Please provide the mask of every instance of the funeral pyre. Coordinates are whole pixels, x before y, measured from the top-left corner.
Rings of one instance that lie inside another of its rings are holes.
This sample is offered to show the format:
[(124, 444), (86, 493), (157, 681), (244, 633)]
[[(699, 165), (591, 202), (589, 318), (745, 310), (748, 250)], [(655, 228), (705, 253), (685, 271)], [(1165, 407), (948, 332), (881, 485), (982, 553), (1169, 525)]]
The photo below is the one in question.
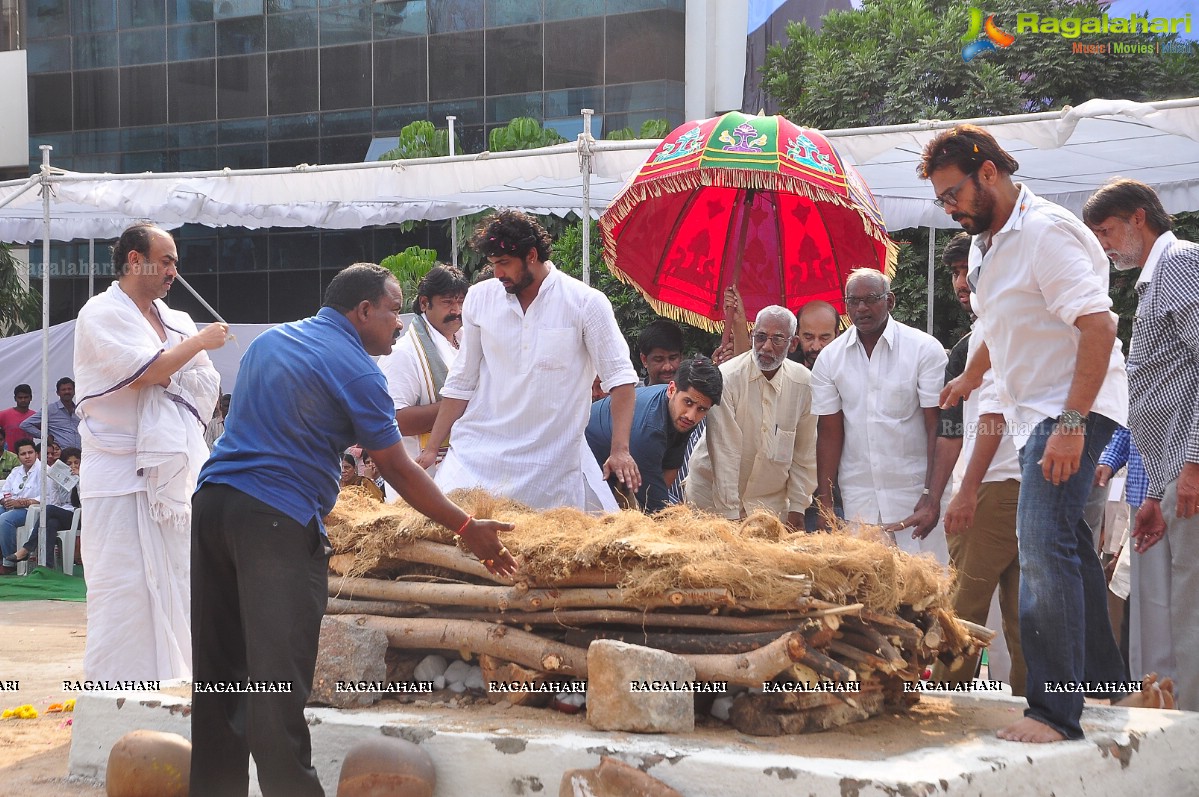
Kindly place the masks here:
[(919, 700), (919, 691), (907, 689), (935, 659), (951, 665), (988, 644), (994, 632), (955, 618), (950, 607), (951, 575), (930, 558), (911, 556), (884, 542), (877, 529), (838, 527), (833, 533), (795, 534), (766, 512), (736, 522), (674, 506), (652, 517), (631, 510), (597, 517), (572, 509), (538, 511), (477, 491), (459, 491), (450, 498), (472, 515), (512, 522), (517, 528), (501, 538), (522, 565), (515, 580), (493, 575), (446, 530), (403, 504), (386, 505), (347, 489), (325, 523), (335, 552), (331, 565), (329, 614), (385, 632), (390, 648), (411, 651), (453, 651), (479, 659), (488, 680), (587, 678), (587, 646), (597, 639), (612, 639), (678, 654), (693, 666), (698, 681), (753, 687), (733, 700), (728, 720), (742, 732), (770, 735), (818, 730), (909, 706)]

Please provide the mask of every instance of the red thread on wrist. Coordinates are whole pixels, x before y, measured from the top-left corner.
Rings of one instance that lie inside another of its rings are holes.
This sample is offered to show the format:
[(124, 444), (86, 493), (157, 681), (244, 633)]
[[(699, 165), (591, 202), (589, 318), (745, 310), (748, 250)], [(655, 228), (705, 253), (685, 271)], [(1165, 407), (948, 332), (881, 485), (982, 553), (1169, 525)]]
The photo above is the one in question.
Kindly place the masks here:
[(454, 532), (454, 536), (461, 536), (467, 527), (472, 521), (474, 519), (473, 516), (468, 514), (465, 521), (458, 530)]

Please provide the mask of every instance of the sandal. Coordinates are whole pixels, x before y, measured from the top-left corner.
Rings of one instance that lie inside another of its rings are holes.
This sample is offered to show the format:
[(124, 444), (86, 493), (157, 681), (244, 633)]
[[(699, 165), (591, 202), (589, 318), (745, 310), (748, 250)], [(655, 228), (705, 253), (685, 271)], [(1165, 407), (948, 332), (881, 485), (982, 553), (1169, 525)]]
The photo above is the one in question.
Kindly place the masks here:
[(17, 561), (18, 562), (27, 560), (30, 556), (30, 551), (29, 551), (23, 547), (18, 549), (16, 553), (11, 557), (13, 561)]

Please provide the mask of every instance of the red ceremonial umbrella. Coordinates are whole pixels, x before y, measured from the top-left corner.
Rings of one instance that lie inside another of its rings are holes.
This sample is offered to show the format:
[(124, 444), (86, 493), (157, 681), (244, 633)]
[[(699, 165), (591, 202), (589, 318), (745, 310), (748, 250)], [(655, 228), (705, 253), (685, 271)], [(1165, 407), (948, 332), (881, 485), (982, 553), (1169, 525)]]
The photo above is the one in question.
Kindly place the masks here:
[(716, 118), (686, 123), (667, 136), (600, 218), (604, 258), (613, 275), (637, 288), (660, 314), (711, 330), (722, 327), (724, 289), (733, 284), (738, 286), (750, 321), (762, 307), (778, 303), (795, 311), (812, 299), (826, 300), (843, 313), (844, 280), (854, 268), (867, 267), (893, 274), (898, 250), (886, 233), (882, 217), (868, 187), (852, 167), (847, 167), (822, 133), (795, 125), (780, 116), (751, 116), (732, 111)]

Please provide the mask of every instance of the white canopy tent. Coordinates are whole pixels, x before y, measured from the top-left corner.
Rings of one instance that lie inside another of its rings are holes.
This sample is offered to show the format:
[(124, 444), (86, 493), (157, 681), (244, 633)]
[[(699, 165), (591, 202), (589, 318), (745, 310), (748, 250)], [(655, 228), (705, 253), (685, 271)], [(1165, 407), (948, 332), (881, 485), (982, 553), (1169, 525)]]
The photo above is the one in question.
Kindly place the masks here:
[[(571, 212), (598, 215), (659, 142), (646, 140), (621, 142), (595, 141), (524, 151), (383, 162), (181, 173), (89, 174), (55, 170), (23, 180), (0, 183), (0, 240), (24, 244), (46, 236), (41, 186), (50, 186), (49, 237), (54, 240), (111, 239), (134, 220), (150, 219), (170, 229), (189, 222), (212, 226), (354, 228), (405, 221), (444, 219), (496, 207), (518, 207), (531, 212), (564, 216)], [(1040, 195), (1079, 212), (1086, 197), (1114, 174), (1137, 178), (1155, 187), (1170, 212), (1199, 208), (1199, 98), (1149, 103), (1096, 100), (1063, 111), (969, 120), (990, 130), (1022, 166), (1017, 176)], [(886, 127), (824, 131), (860, 172), (878, 200), (889, 229), (957, 226), (934, 204), (930, 185), (915, 176), (922, 144), (957, 121), (934, 121)], [(584, 180), (584, 153), (590, 157), (590, 180)], [(585, 184), (590, 186), (590, 202), (584, 202)]]

